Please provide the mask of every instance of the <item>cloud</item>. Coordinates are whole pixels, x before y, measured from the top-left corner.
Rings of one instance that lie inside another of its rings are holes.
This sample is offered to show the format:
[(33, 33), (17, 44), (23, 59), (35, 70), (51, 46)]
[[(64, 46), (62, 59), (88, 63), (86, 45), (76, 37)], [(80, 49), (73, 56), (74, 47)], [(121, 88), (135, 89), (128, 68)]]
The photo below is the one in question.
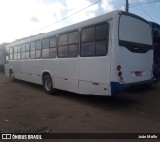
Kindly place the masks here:
[(35, 18), (39, 19), (40, 23), (39, 24), (40, 26), (38, 27), (43, 27), (51, 23), (53, 23), (62, 18), (62, 14), (61, 13), (64, 8), (65, 8), (60, 2), (56, 1), (48, 3), (44, 3), (43, 1), (37, 0), (33, 0), (31, 8), (30, 15), (32, 15), (32, 17), (37, 17)]
[(33, 17), (30, 18), (31, 22), (39, 23), (39, 19), (33, 16)]
[(157, 4), (156, 2), (156, 7), (159, 8), (160, 6), (160, 2), (158, 2)]
[(30, 35), (31, 34), (36, 34), (32, 31), (35, 31), (42, 28), (51, 23), (53, 23), (58, 20), (62, 18), (62, 11), (66, 8), (58, 1), (59, 0), (48, 3), (44, 2), (46, 1), (38, 0), (13, 0), (15, 1), (9, 0), (0, 0), (0, 16), (1, 20), (0, 29), (0, 43), (6, 41), (11, 41), (15, 39)]
[(120, 9), (120, 10), (125, 11), (126, 7), (125, 6), (121, 6)]
[(113, 4), (111, 2), (113, 1), (109, 0), (102, 0), (101, 6), (104, 11), (107, 12), (114, 10)]
[[(9, 41), (31, 35), (32, 34), (36, 34), (39, 32), (47, 32), (55, 29), (58, 28), (79, 22), (93, 17), (97, 16), (97, 12), (102, 12), (102, 10), (106, 12), (109, 11), (113, 10), (113, 6), (112, 1), (116, 1), (114, 0), (102, 0), (101, 2), (94, 5), (65, 20), (56, 24), (52, 24), (60, 20), (79, 11), (84, 8), (94, 3), (89, 0), (78, 0), (80, 1), (74, 0), (13, 0), (0, 0), (0, 16), (1, 20), (0, 29), (0, 35), (0, 43), (4, 41)], [(53, 25), (48, 27), (44, 29), (42, 28), (45, 27), (50, 24)], [(42, 29), (44, 30), (40, 30), (38, 29)]]
[[(92, 6), (89, 5), (93, 4), (89, 1), (87, 0), (82, 0), (78, 1), (74, 0), (66, 0), (67, 10), (68, 10), (67, 15), (71, 15), (81, 10), (82, 11), (78, 13), (74, 16), (73, 16), (70, 18), (71, 22), (75, 23), (91, 18), (96, 16), (96, 13), (99, 7), (98, 4), (96, 4)], [(88, 8), (86, 8), (87, 6)], [(85, 9), (83, 8), (85, 8), (87, 9)], [(82, 9), (83, 9), (84, 9), (83, 11)], [(88, 7), (89, 6), (91, 7)]]

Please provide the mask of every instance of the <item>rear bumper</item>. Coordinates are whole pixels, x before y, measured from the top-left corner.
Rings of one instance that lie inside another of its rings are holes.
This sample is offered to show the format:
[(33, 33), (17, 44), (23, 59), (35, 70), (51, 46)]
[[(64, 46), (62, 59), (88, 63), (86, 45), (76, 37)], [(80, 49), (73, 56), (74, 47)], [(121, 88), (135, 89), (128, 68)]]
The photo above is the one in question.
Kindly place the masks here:
[(139, 82), (124, 84), (120, 84), (119, 82), (111, 82), (111, 95), (115, 95), (121, 93), (130, 89), (134, 87), (140, 87), (153, 84), (155, 82), (153, 78), (152, 80), (148, 80)]

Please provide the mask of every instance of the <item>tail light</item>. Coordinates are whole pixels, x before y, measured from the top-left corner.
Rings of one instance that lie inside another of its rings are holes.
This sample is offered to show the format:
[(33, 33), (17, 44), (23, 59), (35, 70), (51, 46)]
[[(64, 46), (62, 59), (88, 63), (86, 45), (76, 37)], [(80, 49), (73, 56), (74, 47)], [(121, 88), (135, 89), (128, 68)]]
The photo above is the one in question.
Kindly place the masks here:
[(120, 70), (118, 73), (118, 77), (122, 77), (122, 72)]
[(121, 65), (118, 65), (117, 68), (117, 74), (119, 78), (122, 78), (122, 73), (121, 69), (122, 69)]
[(119, 64), (117, 67), (117, 71), (120, 71), (121, 70), (121, 66)]

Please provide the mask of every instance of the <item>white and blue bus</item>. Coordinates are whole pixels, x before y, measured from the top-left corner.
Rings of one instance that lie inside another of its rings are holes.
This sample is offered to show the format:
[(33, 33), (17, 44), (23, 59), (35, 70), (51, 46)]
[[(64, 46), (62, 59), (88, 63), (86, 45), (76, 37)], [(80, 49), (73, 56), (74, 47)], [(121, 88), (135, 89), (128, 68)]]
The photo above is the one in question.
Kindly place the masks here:
[(153, 35), (153, 44), (154, 58), (153, 57), (154, 61), (152, 62), (154, 62), (153, 69), (153, 76), (156, 80), (156, 82), (160, 81), (160, 25), (156, 23), (151, 22), (152, 29)]
[(110, 96), (122, 92), (127, 87), (134, 85), (147, 84), (151, 82), (153, 75), (152, 71), (153, 61), (152, 31), (149, 22), (139, 16), (121, 11), (114, 11), (70, 26), (47, 33), (41, 34), (16, 41), (6, 46), (9, 50), (9, 59), (5, 66), (5, 74), (13, 81), (16, 79), (24, 80), (26, 81), (43, 85), (44, 90), (49, 94), (55, 93), (55, 89), (60, 89), (80, 94), (97, 95), (106, 95)]

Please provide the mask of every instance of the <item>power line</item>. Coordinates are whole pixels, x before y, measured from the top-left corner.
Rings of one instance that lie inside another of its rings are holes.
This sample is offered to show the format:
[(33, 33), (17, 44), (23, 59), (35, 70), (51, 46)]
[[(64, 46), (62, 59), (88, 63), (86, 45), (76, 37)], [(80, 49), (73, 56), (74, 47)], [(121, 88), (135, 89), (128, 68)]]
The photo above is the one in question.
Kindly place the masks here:
[[(138, 0), (135, 0), (134, 2), (130, 2), (129, 4), (129, 8), (137, 7), (140, 6), (140, 5), (137, 1), (136, 4), (135, 1), (136, 1)], [(144, 2), (140, 4), (143, 5), (149, 4), (153, 3), (160, 2), (160, 0), (153, 0), (155, 1)], [(122, 3), (118, 5), (113, 7), (113, 8), (118, 10), (119, 8), (124, 7), (125, 9), (125, 3)], [(104, 13), (103, 12), (103, 14), (104, 14)]]
[(137, 0), (136, 1), (138, 2), (142, 9), (145, 13), (151, 20), (155, 22), (154, 20), (148, 13), (144, 8), (141, 3)]
[(65, 17), (60, 20), (55, 22), (55, 23), (50, 24), (34, 32), (40, 31), (49, 27), (60, 22), (73, 16), (88, 8), (100, 2), (102, 0), (99, 0), (86, 7), (70, 15)]
[[(160, 0), (157, 0), (153, 1), (141, 3), (141, 5), (149, 4), (153, 3), (160, 2)], [(134, 4), (131, 6), (129, 7), (135, 7), (140, 5), (138, 4), (134, 3), (136, 4)]]

